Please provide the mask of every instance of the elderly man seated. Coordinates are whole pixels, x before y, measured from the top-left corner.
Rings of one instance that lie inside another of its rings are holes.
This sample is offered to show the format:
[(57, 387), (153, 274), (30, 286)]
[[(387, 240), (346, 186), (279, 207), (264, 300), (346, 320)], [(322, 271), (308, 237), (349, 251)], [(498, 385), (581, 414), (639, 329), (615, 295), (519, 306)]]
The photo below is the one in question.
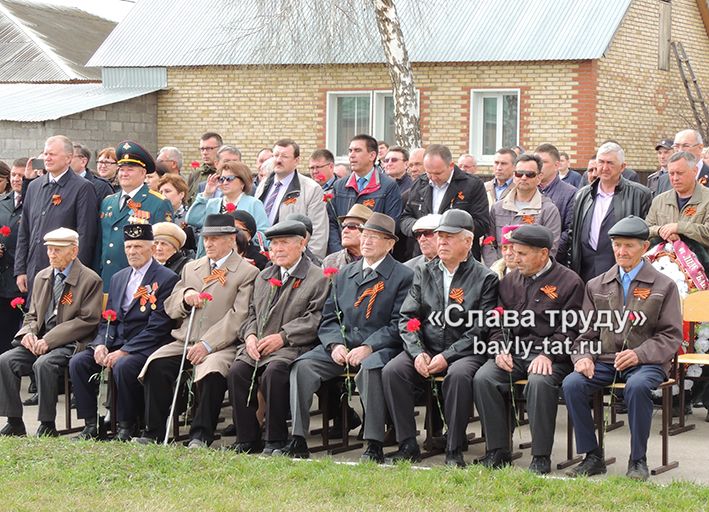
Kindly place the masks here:
[(20, 377), (34, 373), (39, 391), (39, 426), (37, 436), (58, 436), (55, 421), (59, 382), (64, 370), (69, 363), (69, 359), (82, 344), (92, 340), (100, 320), (102, 295), (102, 282), (97, 274), (83, 265), (77, 257), (79, 252), (79, 234), (73, 230), (62, 228), (46, 233), (44, 238), (50, 265), (37, 274), (32, 291), (31, 304), (22, 326), (13, 343), (14, 348), (0, 355), (0, 415), (8, 417), (8, 424), (0, 431), (0, 435), (21, 436), (27, 434), (22, 418), (22, 404), (20, 398)]
[[(649, 477), (646, 455), (653, 408), (651, 391), (667, 379), (672, 359), (682, 340), (682, 318), (678, 288), (672, 280), (655, 269), (643, 256), (648, 248), (649, 231), (646, 223), (638, 217), (630, 216), (616, 223), (609, 231), (616, 262), (610, 269), (588, 282), (582, 308), (585, 314), (594, 313), (591, 328), (579, 335), (572, 350), (573, 372), (564, 379), (563, 391), (569, 414), (575, 430), (577, 451), (587, 455), (582, 462), (568, 472), (568, 476), (590, 476), (606, 472), (604, 454), (597, 441), (591, 411), (591, 397), (594, 392), (614, 382), (625, 382), (624, 397), (628, 410), (631, 444), (631, 451), (626, 475), (631, 478), (644, 480)], [(611, 326), (601, 325), (601, 317), (610, 314), (625, 314), (629, 320), (623, 326), (618, 321)], [(635, 312), (642, 312), (647, 319), (642, 324), (631, 320)]]

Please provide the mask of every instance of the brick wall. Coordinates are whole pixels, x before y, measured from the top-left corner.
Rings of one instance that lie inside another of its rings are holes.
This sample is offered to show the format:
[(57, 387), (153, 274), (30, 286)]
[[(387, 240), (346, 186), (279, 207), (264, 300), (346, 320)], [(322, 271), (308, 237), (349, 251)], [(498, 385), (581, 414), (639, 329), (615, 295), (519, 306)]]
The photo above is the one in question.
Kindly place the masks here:
[[(105, 147), (112, 146), (125, 139), (134, 139), (153, 152), (157, 150), (157, 101), (156, 94), (150, 94), (119, 103), (100, 107), (56, 120), (41, 122), (14, 122), (4, 121), (0, 122), (0, 154), (3, 160), (10, 165), (15, 158), (35, 156), (43, 150), (45, 140), (52, 135), (66, 135), (75, 142), (84, 144), (95, 153)], [(89, 166), (93, 169), (97, 168), (93, 157)]]

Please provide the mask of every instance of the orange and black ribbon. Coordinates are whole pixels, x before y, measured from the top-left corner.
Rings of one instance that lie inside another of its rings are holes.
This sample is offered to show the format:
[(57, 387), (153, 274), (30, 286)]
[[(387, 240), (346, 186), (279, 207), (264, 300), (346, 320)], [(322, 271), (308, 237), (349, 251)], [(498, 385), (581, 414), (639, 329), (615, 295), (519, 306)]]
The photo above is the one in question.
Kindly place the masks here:
[(450, 289), (449, 298), (457, 303), (461, 305), (464, 301), (464, 293), (462, 288), (452, 288)]
[(547, 295), (550, 299), (554, 300), (558, 299), (557, 287), (553, 285), (546, 285), (539, 290), (543, 292), (543, 293)]
[(640, 287), (633, 289), (633, 296), (639, 298), (643, 300), (647, 299), (651, 293), (651, 289), (649, 288), (638, 288)]
[(213, 269), (210, 274), (210, 275), (204, 278), (203, 281), (206, 285), (214, 281), (218, 281), (223, 287), (226, 282), (226, 270), (222, 269)]
[(69, 291), (61, 297), (60, 302), (61, 305), (71, 305), (73, 301), (73, 296), (71, 291)]
[(369, 297), (365, 317), (367, 319), (369, 319), (371, 315), (376, 297), (384, 288), (384, 281), (379, 281), (373, 286), (367, 289), (362, 293), (354, 304), (354, 307), (358, 307), (366, 297)]

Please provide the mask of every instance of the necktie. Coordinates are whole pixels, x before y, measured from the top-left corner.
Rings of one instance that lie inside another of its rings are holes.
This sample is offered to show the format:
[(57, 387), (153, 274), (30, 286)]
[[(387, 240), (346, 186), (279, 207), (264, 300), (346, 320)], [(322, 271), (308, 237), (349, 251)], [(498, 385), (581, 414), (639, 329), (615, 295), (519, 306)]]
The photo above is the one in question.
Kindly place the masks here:
[(15, 209), (19, 208), (21, 206), (22, 202), (22, 196), (19, 194), (15, 194)]
[(287, 271), (285, 271), (283, 275), (282, 282), (283, 286), (287, 282), (290, 276), (289, 272)]
[(128, 194), (124, 194), (121, 198), (122, 203), (120, 209), (123, 210), (126, 208), (127, 204), (130, 199), (130, 197)]
[(215, 262), (211, 262), (210, 267), (210, 272), (216, 269), (217, 269), (217, 263)]
[(372, 274), (374, 272), (372, 268), (370, 267), (368, 267), (363, 269), (363, 280), (367, 280)]
[(357, 179), (358, 189), (360, 192), (364, 189), (367, 183), (367, 179), (366, 177), (362, 177)]
[(631, 282), (631, 279), (628, 273), (625, 273), (622, 278), (622, 283), (624, 294), (624, 302), (628, 303), (627, 302), (627, 296), (629, 291), (629, 287)]
[(56, 274), (55, 279), (53, 290), (54, 304), (55, 309), (57, 308), (61, 300), (64, 288), (64, 283), (65, 275), (61, 272)]
[(54, 278), (53, 291), (53, 302), (50, 307), (47, 308), (45, 315), (45, 332), (52, 329), (56, 324), (56, 318), (58, 309), (64, 289), (64, 281), (65, 277), (63, 273), (59, 272)]
[(282, 186), (282, 182), (275, 182), (273, 190), (271, 194), (268, 198), (265, 205), (265, 209), (267, 216), (271, 217), (271, 212), (273, 208), (281, 186)]

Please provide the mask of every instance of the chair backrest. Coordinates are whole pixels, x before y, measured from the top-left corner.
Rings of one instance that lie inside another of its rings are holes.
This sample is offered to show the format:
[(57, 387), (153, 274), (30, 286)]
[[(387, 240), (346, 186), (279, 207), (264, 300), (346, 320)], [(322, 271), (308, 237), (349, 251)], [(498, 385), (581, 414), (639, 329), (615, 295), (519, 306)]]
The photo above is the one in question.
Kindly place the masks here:
[(699, 291), (690, 294), (683, 300), (683, 320), (686, 322), (709, 322), (709, 290)]

